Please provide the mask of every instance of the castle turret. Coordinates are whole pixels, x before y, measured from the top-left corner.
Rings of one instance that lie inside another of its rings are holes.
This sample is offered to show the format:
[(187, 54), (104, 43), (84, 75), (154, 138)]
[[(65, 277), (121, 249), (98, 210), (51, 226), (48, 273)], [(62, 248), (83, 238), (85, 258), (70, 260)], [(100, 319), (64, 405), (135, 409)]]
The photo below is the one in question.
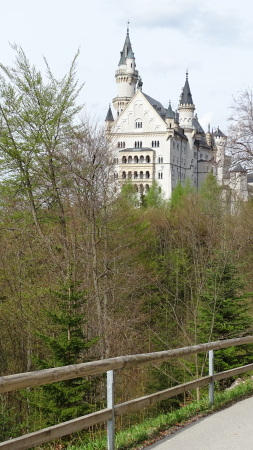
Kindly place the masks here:
[(138, 80), (138, 72), (136, 69), (134, 53), (133, 53), (129, 35), (129, 28), (127, 28), (127, 34), (121, 55), (117, 70), (115, 75), (117, 86), (117, 96), (112, 100), (113, 105), (117, 112), (117, 117), (123, 111), (128, 103), (135, 93), (136, 88), (136, 84)]
[(192, 130), (193, 128), (193, 120), (194, 116), (195, 106), (193, 102), (189, 84), (188, 79), (188, 72), (186, 72), (186, 79), (180, 98), (178, 110), (179, 112), (179, 121), (180, 127), (184, 128), (184, 130)]
[(169, 106), (166, 112), (166, 114), (165, 121), (168, 126), (169, 129), (174, 129), (175, 125), (175, 114), (172, 109), (171, 104), (171, 102), (169, 102)]
[(114, 122), (113, 114), (112, 113), (111, 106), (109, 105), (108, 111), (105, 119), (105, 123), (106, 131), (109, 132), (111, 131), (112, 126)]

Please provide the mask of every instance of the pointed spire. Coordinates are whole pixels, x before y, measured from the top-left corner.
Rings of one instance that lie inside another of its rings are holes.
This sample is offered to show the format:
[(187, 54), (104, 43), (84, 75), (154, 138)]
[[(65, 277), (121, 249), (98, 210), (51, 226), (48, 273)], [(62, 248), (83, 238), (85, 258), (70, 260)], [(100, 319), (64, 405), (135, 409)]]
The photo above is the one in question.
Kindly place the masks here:
[(172, 109), (171, 105), (171, 101), (169, 101), (169, 106), (166, 112), (166, 118), (174, 119), (175, 115)]
[(107, 122), (113, 122), (114, 120), (111, 108), (111, 107), (110, 103), (109, 106), (107, 114), (105, 120)]
[(133, 53), (129, 35), (129, 22), (128, 20), (127, 33), (123, 49), (120, 53), (121, 55), (119, 63), (119, 66), (126, 63), (126, 59), (129, 58), (134, 59), (134, 53)]
[(188, 80), (188, 70), (187, 68), (186, 75), (186, 79), (185, 84), (182, 91), (180, 98), (180, 105), (193, 105), (193, 102), (192, 97)]

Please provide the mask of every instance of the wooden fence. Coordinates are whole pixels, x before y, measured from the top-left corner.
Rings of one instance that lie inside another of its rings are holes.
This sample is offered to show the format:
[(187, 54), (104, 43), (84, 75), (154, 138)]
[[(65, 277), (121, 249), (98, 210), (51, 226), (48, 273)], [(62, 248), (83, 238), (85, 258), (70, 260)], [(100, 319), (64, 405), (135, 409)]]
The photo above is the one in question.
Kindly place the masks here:
[[(193, 346), (153, 353), (123, 356), (97, 361), (18, 374), (0, 377), (0, 393), (8, 392), (20, 389), (33, 387), (65, 380), (100, 374), (107, 372), (108, 386), (107, 398), (108, 400), (107, 408), (90, 414), (13, 439), (0, 443), (0, 450), (18, 450), (31, 448), (75, 432), (80, 431), (88, 427), (107, 421), (108, 425), (108, 447), (110, 450), (114, 449), (114, 417), (138, 410), (154, 404), (161, 401), (205, 385), (209, 385), (210, 400), (212, 401), (213, 397), (213, 393), (214, 381), (223, 379), (253, 370), (253, 363), (237, 368), (214, 374), (213, 371), (213, 351), (226, 348), (253, 343), (253, 335), (248, 337), (238, 338), (228, 340), (212, 342)], [(208, 353), (211, 358), (209, 364), (209, 375), (165, 390), (120, 404), (114, 405), (113, 385), (114, 373), (113, 371), (124, 368), (131, 368), (135, 366), (150, 363), (160, 363), (175, 358), (201, 353)]]

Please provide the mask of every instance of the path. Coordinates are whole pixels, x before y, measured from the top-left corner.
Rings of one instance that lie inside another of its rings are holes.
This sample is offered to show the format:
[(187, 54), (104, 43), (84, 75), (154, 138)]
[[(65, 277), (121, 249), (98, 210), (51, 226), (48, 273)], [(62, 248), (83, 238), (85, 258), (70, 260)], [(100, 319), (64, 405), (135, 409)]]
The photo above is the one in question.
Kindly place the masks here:
[(253, 397), (241, 401), (221, 411), (217, 412), (197, 421), (164, 439), (149, 447), (149, 449), (164, 450), (253, 450)]

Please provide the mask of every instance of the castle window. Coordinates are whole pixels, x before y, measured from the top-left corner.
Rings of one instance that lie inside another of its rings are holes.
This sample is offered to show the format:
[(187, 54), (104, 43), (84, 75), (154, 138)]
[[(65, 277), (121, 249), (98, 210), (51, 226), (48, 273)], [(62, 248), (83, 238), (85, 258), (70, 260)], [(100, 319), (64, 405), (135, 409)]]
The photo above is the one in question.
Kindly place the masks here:
[(114, 179), (118, 179), (118, 173), (114, 173)]
[(158, 158), (158, 163), (161, 164), (163, 163), (163, 158), (164, 157), (160, 156)]
[(128, 163), (132, 163), (132, 156), (129, 156), (128, 159)]
[(137, 119), (135, 123), (135, 128), (142, 128), (142, 121), (139, 120), (141, 119)]
[(146, 158), (146, 163), (150, 163), (150, 156), (147, 155)]
[(122, 164), (123, 164), (127, 163), (127, 159), (126, 156), (123, 156), (122, 159)]
[(146, 177), (147, 179), (151, 177), (150, 176), (149, 171), (146, 171)]
[(141, 171), (140, 174), (140, 178), (143, 179), (143, 171)]
[(135, 141), (135, 148), (142, 148), (142, 141)]
[(143, 163), (144, 161), (144, 156), (142, 154), (140, 157), (140, 163)]
[(149, 191), (149, 186), (147, 183), (145, 186), (145, 192), (148, 193)]
[(134, 173), (134, 177), (135, 179), (138, 178), (138, 174), (136, 170)]
[(159, 147), (159, 141), (152, 141), (152, 145), (150, 146), (157, 148), (155, 147)]
[(140, 188), (139, 190), (142, 195), (144, 191), (143, 183), (142, 185), (141, 183)]
[(132, 173), (130, 170), (128, 173), (128, 179), (132, 179)]
[(163, 179), (163, 172), (159, 171), (158, 174), (158, 179)]
[(134, 163), (138, 163), (138, 156), (134, 156)]
[(122, 173), (122, 178), (125, 179), (126, 179), (126, 172), (124, 170)]

